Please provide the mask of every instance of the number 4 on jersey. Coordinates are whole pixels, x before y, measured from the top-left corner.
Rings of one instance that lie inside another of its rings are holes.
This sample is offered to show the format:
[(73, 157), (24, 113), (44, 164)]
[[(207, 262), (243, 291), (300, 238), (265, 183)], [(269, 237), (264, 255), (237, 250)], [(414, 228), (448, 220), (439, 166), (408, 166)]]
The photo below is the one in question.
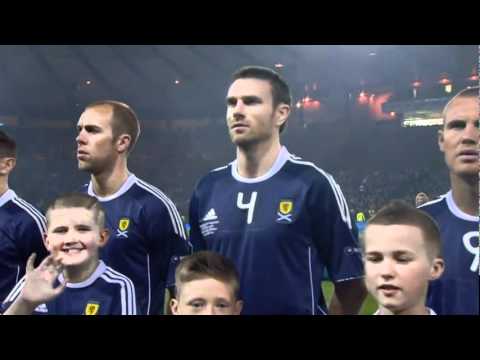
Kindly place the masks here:
[(251, 224), (253, 220), (254, 210), (257, 197), (257, 192), (252, 192), (249, 203), (244, 203), (243, 201), (244, 193), (240, 192), (237, 197), (237, 207), (242, 210), (248, 210), (247, 217), (247, 224)]

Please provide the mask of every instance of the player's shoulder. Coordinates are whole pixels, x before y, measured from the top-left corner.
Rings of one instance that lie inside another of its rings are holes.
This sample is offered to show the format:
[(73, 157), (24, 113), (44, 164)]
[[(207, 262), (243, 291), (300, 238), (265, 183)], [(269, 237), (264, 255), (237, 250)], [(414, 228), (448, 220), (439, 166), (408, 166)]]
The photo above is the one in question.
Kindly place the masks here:
[(195, 187), (197, 189), (207, 189), (213, 186), (220, 181), (223, 181), (232, 178), (231, 172), (231, 168), (233, 161), (223, 166), (217, 167), (211, 170), (205, 175), (199, 179)]
[(108, 285), (116, 287), (119, 286), (121, 287), (126, 286), (130, 289), (134, 289), (133, 284), (130, 278), (126, 275), (114, 269), (109, 266), (105, 266), (100, 277), (99, 276), (98, 280), (103, 282)]
[(14, 196), (10, 201), (8, 205), (8, 216), (10, 221), (15, 224), (16, 227), (23, 227), (27, 228), (32, 227), (39, 227), (43, 231), (45, 231), (45, 225), (46, 221), (45, 217), (35, 206), (18, 196)]
[(448, 207), (446, 199), (447, 195), (448, 194), (444, 194), (435, 199), (428, 202), (418, 207), (418, 209), (426, 212), (432, 216), (436, 217), (446, 212), (448, 212)]
[(174, 206), (172, 200), (161, 190), (157, 187), (137, 177), (133, 185), (134, 190), (127, 195), (134, 197), (131, 199), (137, 201), (144, 207), (151, 210), (160, 209), (165, 209)]
[(134, 315), (137, 313), (136, 296), (134, 284), (129, 277), (124, 274), (119, 272), (108, 266), (105, 266), (101, 275), (97, 280), (97, 282), (101, 282), (111, 290), (108, 292), (110, 297), (117, 298), (122, 305), (121, 315)]
[(333, 175), (326, 171), (314, 163), (293, 154), (289, 154), (285, 167), (286, 171), (292, 172), (296, 177), (300, 177), (305, 181), (307, 181), (319, 184), (328, 184), (334, 181)]

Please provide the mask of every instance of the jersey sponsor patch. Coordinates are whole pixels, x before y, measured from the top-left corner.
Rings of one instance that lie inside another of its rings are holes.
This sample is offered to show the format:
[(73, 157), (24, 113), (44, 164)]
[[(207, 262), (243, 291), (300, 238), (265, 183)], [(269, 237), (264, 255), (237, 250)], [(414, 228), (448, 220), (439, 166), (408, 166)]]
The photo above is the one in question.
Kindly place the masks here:
[(100, 305), (99, 303), (95, 302), (90, 302), (86, 304), (84, 315), (97, 315), (99, 311)]
[(207, 213), (202, 220), (203, 221), (210, 221), (217, 220), (218, 218), (216, 214), (214, 209), (212, 207)]
[(204, 237), (214, 234), (218, 229), (217, 225), (219, 224), (218, 216), (217, 216), (214, 208), (211, 208), (202, 219), (200, 224), (200, 228), (201, 232)]

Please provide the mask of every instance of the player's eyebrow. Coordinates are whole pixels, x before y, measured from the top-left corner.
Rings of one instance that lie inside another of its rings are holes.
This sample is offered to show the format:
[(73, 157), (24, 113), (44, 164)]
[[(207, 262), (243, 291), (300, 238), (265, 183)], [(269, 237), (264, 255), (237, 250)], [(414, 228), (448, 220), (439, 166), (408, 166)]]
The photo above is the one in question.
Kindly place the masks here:
[(446, 127), (449, 128), (455, 127), (458, 126), (465, 126), (467, 121), (463, 119), (453, 119), (448, 122), (447, 121)]
[(61, 226), (57, 226), (52, 229), (53, 232), (59, 232), (68, 230), (68, 226), (67, 226), (59, 225)]
[(86, 224), (79, 224), (75, 225), (76, 230), (77, 229), (84, 230), (88, 230), (92, 228), (90, 225)]
[[(244, 96), (240, 97), (240, 98), (244, 104), (247, 104), (262, 103), (263, 101), (261, 97), (254, 95), (246, 95), (248, 96)], [(233, 96), (225, 98), (228, 105), (235, 105), (237, 102), (239, 98)]]
[(88, 124), (86, 125), (77, 125), (77, 130), (80, 131), (83, 129), (84, 129), (88, 132), (97, 131), (101, 131), (102, 129), (101, 127), (97, 125), (92, 125)]

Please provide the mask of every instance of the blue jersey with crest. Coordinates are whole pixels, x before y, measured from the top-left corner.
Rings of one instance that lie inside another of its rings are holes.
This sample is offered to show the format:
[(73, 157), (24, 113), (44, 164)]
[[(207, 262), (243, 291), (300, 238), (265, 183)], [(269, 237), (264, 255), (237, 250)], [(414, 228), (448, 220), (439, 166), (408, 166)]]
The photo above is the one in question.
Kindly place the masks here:
[(267, 174), (255, 179), (242, 178), (238, 173), (236, 161), (225, 167), (212, 171), (198, 183), (191, 200), (190, 208), (191, 242), (195, 251), (203, 249), (215, 251), (233, 260), (240, 274), (241, 296), (244, 301), (243, 314), (325, 314), (327, 310), (321, 287), (321, 281), (326, 268), (332, 281), (337, 282), (349, 280), (363, 276), (363, 268), (357, 240), (352, 231), (350, 215), (344, 196), (332, 177), (311, 163), (305, 162), (291, 154), (283, 147), (273, 167)]
[[(100, 260), (97, 268), (87, 279), (79, 283), (67, 283), (63, 292), (56, 298), (46, 303), (40, 305), (35, 309), (34, 314), (39, 315), (137, 315), (137, 309), (134, 285), (128, 277), (108, 267)], [(2, 304), (2, 312), (6, 311), (19, 295), (25, 283), (25, 276), (14, 288)], [(62, 274), (58, 277), (57, 287), (60, 282), (64, 284), (64, 278)]]
[(450, 190), (447, 194), (438, 199), (418, 207), (431, 215), (438, 223), (441, 235), (445, 265), (445, 270), (441, 278), (430, 283), (427, 304), (440, 315), (469, 314), (479, 314), (479, 217), (469, 215), (461, 211), (454, 202), (452, 193)]
[(115, 194), (107, 197), (100, 197), (95, 195), (91, 182), (83, 188), (89, 195), (94, 196), (101, 202), (106, 212), (106, 225), (112, 233), (106, 245), (101, 251), (101, 257), (106, 264), (126, 275), (132, 280), (135, 286), (140, 315), (162, 314), (166, 287), (171, 285), (168, 280), (173, 279), (174, 267), (178, 261), (179, 257), (188, 254), (191, 250), (185, 236), (185, 232), (181, 218), (173, 202), (164, 194), (160, 190), (130, 174), (127, 180)]
[(43, 241), (43, 237), (46, 231), (46, 225), (44, 216), (33, 206), (16, 195), (14, 191), (10, 189), (0, 196), (0, 301), (3, 301), (8, 294), (24, 274), (27, 261), (29, 256), (35, 252), (37, 256), (36, 263), (39, 263), (47, 254), (47, 250), (44, 245)]

